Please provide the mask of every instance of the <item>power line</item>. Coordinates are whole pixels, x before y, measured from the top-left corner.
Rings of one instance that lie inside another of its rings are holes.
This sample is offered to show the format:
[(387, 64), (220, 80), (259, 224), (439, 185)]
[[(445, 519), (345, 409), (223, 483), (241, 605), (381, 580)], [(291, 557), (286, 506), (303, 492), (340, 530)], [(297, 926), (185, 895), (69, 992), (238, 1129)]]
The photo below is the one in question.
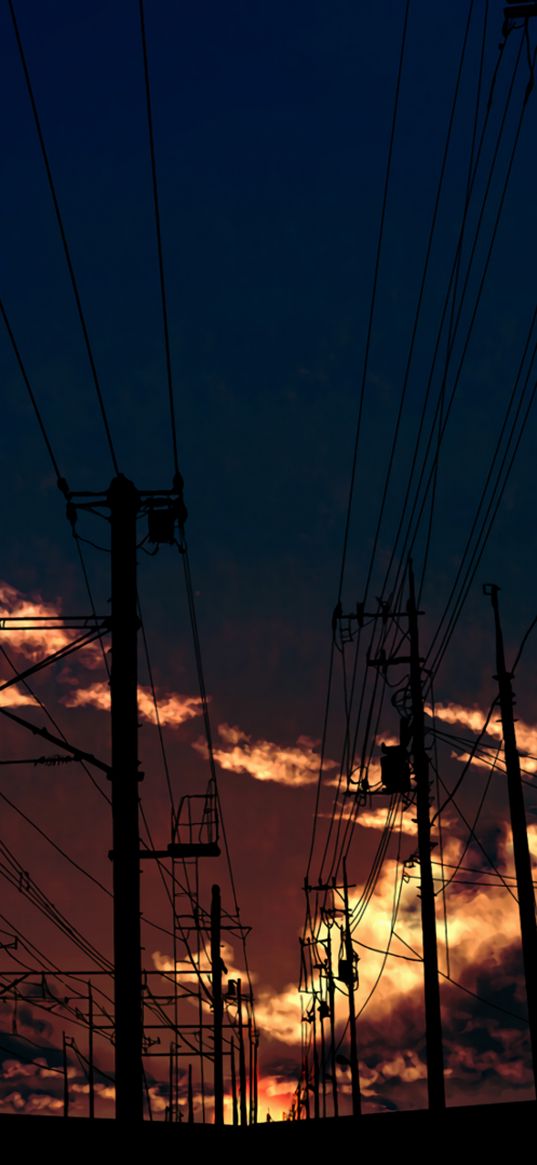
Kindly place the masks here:
[(178, 452), (172, 364), (169, 328), (169, 316), (165, 276), (156, 159), (153, 123), (150, 76), (145, 23), (144, 0), (139, 0), (140, 29), (143, 54), (146, 106), (148, 126), (154, 213), (158, 258), (166, 370), (172, 439), (174, 470), (176, 477), (180, 478)]
[(119, 474), (119, 469), (100, 383), (81, 299), (73, 262), (48, 154), (22, 40), (12, 0), (7, 0), (10, 14), (35, 126), (57, 223), (61, 239), (85, 346), (109, 450), (115, 474)]

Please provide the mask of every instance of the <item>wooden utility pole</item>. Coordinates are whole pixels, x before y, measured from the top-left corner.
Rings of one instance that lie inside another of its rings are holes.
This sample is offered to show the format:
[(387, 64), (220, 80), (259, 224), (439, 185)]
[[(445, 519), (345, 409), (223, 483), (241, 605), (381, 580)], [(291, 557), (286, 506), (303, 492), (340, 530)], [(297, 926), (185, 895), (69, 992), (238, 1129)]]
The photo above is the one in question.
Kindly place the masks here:
[(214, 1068), (214, 1124), (220, 1126), (224, 1124), (223, 1092), (223, 1015), (221, 941), (221, 898), (220, 887), (215, 884), (212, 888), (211, 913), (211, 953), (213, 1012)]
[(354, 969), (355, 963), (350, 920), (347, 870), (345, 858), (343, 862), (345, 937), (345, 948), (347, 968), (348, 1001), (349, 1011), (351, 1086), (352, 1094), (352, 1109), (354, 1118), (361, 1115), (361, 1099), (357, 1042), (355, 1006), (354, 989)]
[(418, 624), (413, 567), (409, 564), (409, 598), (408, 607), (410, 650), (410, 678), (412, 709), (412, 755), (417, 794), (418, 849), (420, 868), (423, 947), (428, 1098), (430, 1109), (441, 1110), (445, 1107), (443, 1052), (438, 967), (434, 887), (431, 860), (429, 797), (430, 792), (429, 775), (429, 763), (425, 748), (425, 733)]
[(503, 635), (501, 627), (497, 586), (489, 583), (483, 590), (490, 595), (494, 614), (496, 638), (496, 662), (503, 735), (512, 836), (519, 911), (532, 1060), (535, 1088), (537, 1093), (537, 932), (532, 868), (528, 842), (526, 818), (513, 709), (515, 700), (512, 685), (512, 673), (508, 672), (505, 662)]
[(112, 481), (107, 497), (111, 516), (111, 616), (112, 638), (111, 701), (112, 736), (112, 777), (114, 933), (115, 1001), (116, 1117), (121, 1120), (143, 1121), (142, 996), (140, 906), (140, 877), (137, 669), (137, 637), (138, 625), (136, 571), (137, 520), (139, 497), (134, 485), (121, 474)]

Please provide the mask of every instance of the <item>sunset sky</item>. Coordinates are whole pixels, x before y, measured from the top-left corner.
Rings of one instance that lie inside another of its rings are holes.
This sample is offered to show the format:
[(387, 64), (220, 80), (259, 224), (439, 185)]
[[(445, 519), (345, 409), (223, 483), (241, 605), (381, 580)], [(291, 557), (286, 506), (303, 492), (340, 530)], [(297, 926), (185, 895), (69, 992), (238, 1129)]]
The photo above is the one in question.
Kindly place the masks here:
[[(458, 282), (465, 295), (447, 388), (462, 356), (462, 371), (439, 459), (420, 628), (426, 654), (451, 591), (508, 406), (535, 307), (535, 101), (527, 86), (537, 26), (510, 35), (492, 88), (504, 11), (498, 2), (410, 3), (367, 368), (364, 357), (405, 3), (182, 3), (146, 0), (146, 16), (180, 460), (189, 515), (187, 529), (221, 799), (248, 949), (260, 1036), (260, 1118), (289, 1111), (300, 1070), (299, 948), (332, 635), (361, 383), (364, 404), (342, 597), (345, 611), (363, 600), (467, 20), (468, 38), (413, 361), (367, 603), (381, 595), (411, 461), (441, 308), (464, 209), (478, 88), (477, 138), (492, 94), (487, 130), (468, 218)], [(121, 471), (144, 490), (171, 487), (173, 473), (138, 3), (16, 0), (15, 8)], [(3, 305), (62, 473), (73, 491), (108, 489), (113, 473), (7, 4), (0, 5)], [(502, 757), (492, 775), (476, 833), (507, 879), (507, 888), (486, 872), (486, 862), (453, 805), (443, 818), (444, 862), (462, 868), (446, 895), (449, 945), (438, 895), (438, 939), (441, 979), (448, 1103), (528, 1098), (532, 1090)], [(95, 773), (96, 789), (78, 764), (0, 766), (1, 829), (0, 977), (30, 968), (101, 969), (30, 902), (28, 884), (37, 886), (107, 961), (112, 958), (111, 827), (107, 780)], [(3, 514), (0, 571), (0, 615), (86, 613), (89, 600), (65, 508), (7, 331), (1, 328)], [(479, 731), (496, 692), (492, 612), (481, 583), (499, 584), (509, 665), (535, 613), (535, 415), (531, 408), (481, 561), (434, 684), (438, 728), (468, 740)], [(397, 939), (357, 1029), (365, 1110), (419, 1107), (426, 1099), (417, 869), (407, 866), (401, 892)], [(162, 546), (156, 556), (139, 553), (139, 591), (175, 800), (205, 788), (209, 773), (181, 559), (175, 547)], [(35, 1007), (0, 1000), (1, 1111), (62, 1112), (62, 1032), (88, 1046), (74, 1012), (46, 1011), (38, 993)], [(109, 690), (101, 652), (94, 644), (29, 681), (73, 744), (109, 759)], [(414, 813), (399, 811), (373, 897), (354, 936), (360, 957), (359, 1011), (377, 978), (389, 938), (396, 879), (416, 848)], [(147, 669), (141, 650), (139, 705), (143, 804), (156, 846), (170, 841), (170, 808)], [(532, 852), (537, 861), (532, 775), (537, 769), (537, 709), (534, 698), (537, 638), (528, 638), (515, 680)], [(149, 972), (173, 970), (170, 909), (154, 864), (145, 862), (142, 877), (144, 965)], [(339, 676), (332, 696), (311, 877), (317, 878), (341, 761), (344, 706)], [(349, 857), (351, 904), (359, 902), (386, 819), (387, 799), (376, 798), (357, 819)], [(88, 515), (78, 523), (98, 613), (109, 613), (109, 526)], [(2, 633), (1, 644), (19, 671), (68, 642), (72, 632)], [(56, 750), (5, 720), (0, 761), (33, 759)], [(112, 1048), (98, 1037), (98, 1116), (113, 1113)], [(225, 857), (201, 863), (200, 892), (208, 909), (212, 881), (222, 883), (225, 910), (234, 910)], [(460, 793), (460, 808), (472, 822), (490, 771), (475, 762)], [(167, 1101), (167, 1061), (146, 1059), (153, 1115), (162, 1117)], [(0, 691), (0, 704), (42, 725), (43, 714), (21, 684)], [(69, 1049), (71, 1113), (88, 1111), (84, 1063)], [(453, 742), (437, 744), (441, 776), (449, 789), (462, 771)], [(226, 934), (223, 955), (230, 977), (246, 977), (239, 941)], [(376, 742), (397, 737), (397, 717), (388, 699)], [(428, 510), (413, 547), (420, 576), (427, 542)], [(505, 119), (482, 221), (480, 210), (505, 108)], [(486, 740), (494, 757), (502, 733), (493, 717)], [(77, 871), (31, 822), (101, 884)], [(349, 1080), (341, 1073), (342, 1107), (349, 1112)], [(473, 234), (481, 222), (476, 252), (465, 284)], [(57, 995), (73, 997), (75, 984), (57, 981)], [(340, 994), (336, 1020), (343, 1033), (346, 1000)], [(14, 674), (1, 656), (0, 686)], [(180, 1063), (184, 1107), (187, 1056)], [(17, 930), (28, 945), (9, 948)]]

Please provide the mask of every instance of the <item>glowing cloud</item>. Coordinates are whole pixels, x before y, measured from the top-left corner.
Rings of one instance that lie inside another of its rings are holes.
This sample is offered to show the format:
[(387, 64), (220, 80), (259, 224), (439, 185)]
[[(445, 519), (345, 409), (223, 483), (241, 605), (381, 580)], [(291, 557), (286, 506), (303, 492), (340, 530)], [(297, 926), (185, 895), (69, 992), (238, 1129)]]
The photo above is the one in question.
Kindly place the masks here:
[[(218, 728), (218, 734), (224, 746), (215, 750), (215, 758), (222, 768), (237, 773), (245, 773), (257, 780), (274, 782), (292, 787), (297, 787), (314, 784), (318, 779), (320, 760), (319, 755), (316, 751), (316, 742), (307, 737), (299, 737), (295, 746), (287, 747), (265, 740), (255, 740), (236, 726), (221, 724)], [(323, 763), (323, 771), (328, 771), (338, 767), (335, 761), (325, 759)], [(206, 752), (205, 741), (196, 741), (194, 747), (202, 753)]]
[[(437, 719), (449, 724), (460, 724), (468, 728), (477, 735), (481, 732), (486, 718), (486, 713), (478, 708), (467, 709), (463, 706), (451, 703), (446, 705), (436, 705), (435, 711)], [(537, 727), (529, 725), (523, 721), (517, 719), (516, 726), (517, 745), (521, 754), (528, 754), (537, 755)], [(499, 713), (491, 718), (486, 731), (486, 735), (500, 741), (504, 738)], [(531, 772), (537, 772), (537, 761), (530, 757), (524, 760), (524, 768)], [(432, 715), (431, 709), (427, 709), (428, 713)], [(459, 757), (458, 759), (468, 759)]]
[(1, 691), (1, 686), (5, 679), (0, 679), (0, 707), (12, 708), (25, 706), (36, 705), (36, 701), (31, 695), (14, 684), (10, 684), (10, 686)]
[[(78, 637), (79, 633), (58, 628), (50, 630), (41, 630), (38, 626), (31, 629), (18, 630), (11, 627), (5, 632), (7, 643), (20, 653), (33, 662), (62, 649)], [(57, 603), (47, 603), (39, 595), (34, 599), (28, 599), (19, 590), (0, 580), (0, 619), (7, 616), (26, 619), (61, 616), (61, 605)], [(102, 660), (101, 650), (96, 643), (91, 643), (82, 651), (79, 657), (86, 667), (95, 668)]]
[[(162, 726), (177, 727), (201, 714), (202, 704), (200, 697), (184, 696), (173, 693), (157, 699), (159, 720)], [(74, 688), (62, 698), (62, 703), (69, 708), (91, 707), (106, 711), (110, 709), (110, 690), (108, 682), (100, 681), (87, 686)], [(158, 723), (152, 694), (149, 689), (141, 687), (138, 690), (138, 709), (140, 717), (153, 724)]]

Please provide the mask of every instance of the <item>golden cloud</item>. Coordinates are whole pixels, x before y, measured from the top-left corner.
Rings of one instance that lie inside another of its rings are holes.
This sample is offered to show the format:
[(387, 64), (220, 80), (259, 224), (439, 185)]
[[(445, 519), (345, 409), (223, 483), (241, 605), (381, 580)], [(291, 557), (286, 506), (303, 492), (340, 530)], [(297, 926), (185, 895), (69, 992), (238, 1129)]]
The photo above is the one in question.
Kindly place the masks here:
[[(435, 710), (436, 718), (448, 724), (459, 724), (468, 728), (477, 735), (481, 733), (487, 714), (482, 710), (476, 707), (470, 709), (458, 704), (449, 703), (436, 705)], [(518, 748), (521, 754), (528, 754), (537, 755), (537, 727), (531, 726), (521, 720), (516, 721), (516, 734)], [(486, 730), (486, 735), (500, 741), (504, 738), (499, 714), (495, 718), (491, 717)], [(537, 761), (529, 758), (524, 760), (524, 768), (531, 772), (537, 772)], [(432, 716), (432, 709), (428, 708), (427, 713)]]
[[(320, 762), (320, 758), (316, 748), (317, 743), (304, 735), (298, 738), (295, 746), (287, 747), (265, 740), (256, 740), (236, 726), (221, 724), (218, 728), (218, 734), (224, 747), (216, 748), (214, 752), (215, 758), (223, 769), (239, 773), (245, 773), (259, 781), (272, 782), (294, 787), (299, 787), (313, 784), (318, 780)], [(323, 762), (323, 771), (328, 771), (337, 767), (337, 762), (325, 758)], [(197, 750), (205, 755), (207, 747), (202, 739), (193, 744)]]
[[(202, 698), (172, 693), (157, 699), (159, 720), (161, 725), (167, 727), (177, 727), (200, 715), (202, 711)], [(81, 687), (75, 687), (62, 697), (62, 703), (69, 708), (91, 707), (106, 711), (110, 709), (110, 689), (108, 681), (97, 681), (90, 685)], [(138, 692), (138, 711), (141, 718), (153, 724), (158, 722), (151, 690), (140, 686)]]
[[(49, 630), (43, 630), (38, 627), (19, 630), (11, 627), (2, 633), (7, 636), (7, 643), (31, 661), (35, 662), (68, 646), (81, 633), (62, 629), (61, 627)], [(17, 589), (4, 582), (0, 582), (0, 618), (9, 616), (17, 618), (32, 619), (54, 618), (62, 615), (60, 603), (47, 603), (39, 595), (34, 599), (28, 599)], [(95, 642), (86, 647), (80, 657), (86, 667), (97, 667), (102, 660), (101, 648)]]

